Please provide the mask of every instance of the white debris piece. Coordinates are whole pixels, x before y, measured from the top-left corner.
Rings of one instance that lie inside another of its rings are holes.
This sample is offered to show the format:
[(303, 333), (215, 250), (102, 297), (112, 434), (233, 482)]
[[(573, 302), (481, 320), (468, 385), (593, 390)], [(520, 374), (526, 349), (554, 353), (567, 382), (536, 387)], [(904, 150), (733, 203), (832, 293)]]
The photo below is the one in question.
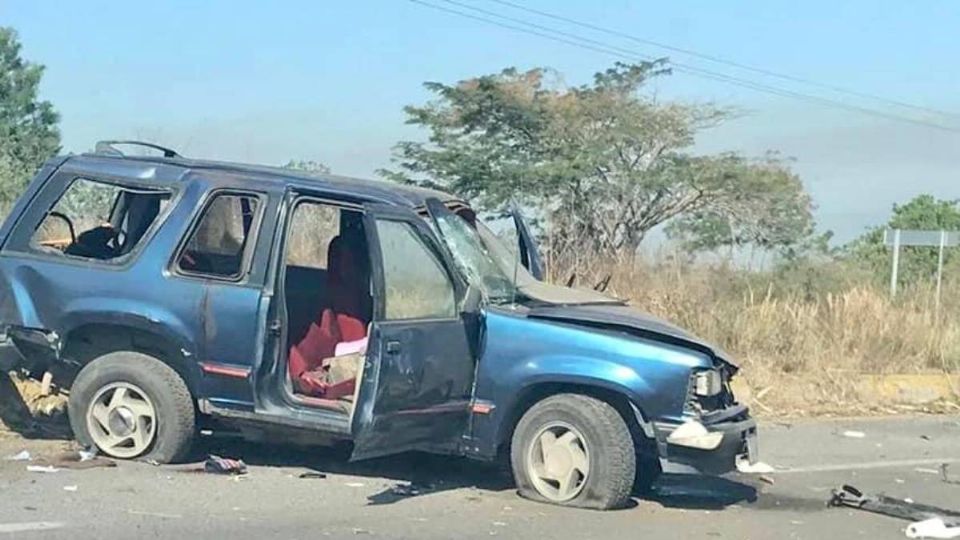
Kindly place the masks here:
[(927, 520), (916, 522), (909, 525), (906, 529), (905, 533), (908, 538), (930, 538), (945, 539), (960, 538), (960, 526), (956, 527), (947, 527), (941, 518), (933, 518)]
[(774, 467), (764, 462), (758, 462), (750, 464), (748, 460), (741, 457), (736, 460), (736, 467), (739, 472), (749, 474), (767, 474), (774, 473), (775, 471)]
[(23, 449), (22, 451), (14, 455), (9, 456), (4, 459), (8, 461), (32, 461), (32, 457), (29, 451)]
[(55, 473), (61, 471), (58, 468), (51, 466), (30, 465), (26, 467), (27, 472), (44, 473)]
[(70, 492), (74, 492), (78, 491), (78, 486), (76, 485), (68, 485), (63, 487), (63, 490), (66, 491)]
[(866, 434), (864, 432), (858, 431), (844, 431), (843, 434), (844, 437), (853, 438), (865, 438)]

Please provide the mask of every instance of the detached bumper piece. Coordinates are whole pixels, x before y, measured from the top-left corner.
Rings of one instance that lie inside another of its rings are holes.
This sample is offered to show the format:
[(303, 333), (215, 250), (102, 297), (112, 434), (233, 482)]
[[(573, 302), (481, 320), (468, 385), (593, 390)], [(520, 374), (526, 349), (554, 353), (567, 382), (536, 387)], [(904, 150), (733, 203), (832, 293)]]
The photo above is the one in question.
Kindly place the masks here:
[(960, 512), (881, 495), (867, 495), (852, 486), (845, 485), (833, 492), (827, 506), (853, 508), (901, 519), (917, 522), (938, 519), (942, 521), (944, 526), (952, 528), (960, 526)]
[(665, 472), (684, 473), (700, 473), (714, 475), (724, 474), (735, 469), (738, 458), (746, 458), (751, 464), (758, 460), (756, 421), (750, 417), (746, 406), (738, 405), (721, 410), (678, 424), (659, 422), (655, 424), (658, 448)]

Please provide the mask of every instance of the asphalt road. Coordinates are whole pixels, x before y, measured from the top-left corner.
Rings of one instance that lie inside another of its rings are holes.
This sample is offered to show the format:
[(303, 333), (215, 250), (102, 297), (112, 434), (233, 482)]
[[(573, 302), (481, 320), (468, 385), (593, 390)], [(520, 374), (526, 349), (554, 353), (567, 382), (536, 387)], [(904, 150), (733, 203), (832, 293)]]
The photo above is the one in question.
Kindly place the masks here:
[[(880, 492), (946, 508), (960, 509), (960, 484), (944, 482), (938, 470), (941, 463), (953, 463), (948, 477), (960, 482), (960, 418), (944, 416), (878, 420), (804, 421), (761, 425), (761, 458), (778, 470), (770, 476), (774, 483), (741, 474), (722, 479), (674, 476), (663, 479), (654, 495), (622, 511), (604, 512), (565, 509), (526, 501), (515, 495), (508, 478), (492, 468), (463, 460), (413, 454), (361, 464), (346, 464), (328, 450), (257, 446), (229, 439), (207, 437), (200, 450), (245, 459), (250, 465), (250, 473), (237, 479), (189, 471), (196, 466), (164, 467), (125, 462), (114, 468), (63, 470), (50, 474), (26, 472), (26, 462), (0, 461), (0, 538), (229, 538), (233, 540), (272, 538), (351, 538), (362, 536), (389, 538), (637, 538), (825, 539), (838, 538), (904, 538), (905, 521), (858, 511), (824, 507), (832, 488), (847, 483), (869, 492)], [(65, 442), (23, 439), (8, 435), (0, 437), (0, 457), (28, 449), (36, 456), (55, 454)], [(303, 479), (298, 476), (307, 471), (325, 472), (326, 478)], [(862, 431), (863, 438), (846, 437), (845, 431)]]

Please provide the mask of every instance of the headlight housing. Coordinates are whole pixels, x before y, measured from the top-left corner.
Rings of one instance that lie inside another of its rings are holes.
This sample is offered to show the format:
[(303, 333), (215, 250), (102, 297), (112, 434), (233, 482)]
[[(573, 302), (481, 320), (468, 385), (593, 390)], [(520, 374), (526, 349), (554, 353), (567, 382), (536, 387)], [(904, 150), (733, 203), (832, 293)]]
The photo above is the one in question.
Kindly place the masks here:
[(718, 370), (712, 369), (708, 369), (694, 373), (693, 378), (693, 390), (695, 395), (703, 397), (710, 397), (718, 395), (723, 389), (723, 379), (721, 374)]

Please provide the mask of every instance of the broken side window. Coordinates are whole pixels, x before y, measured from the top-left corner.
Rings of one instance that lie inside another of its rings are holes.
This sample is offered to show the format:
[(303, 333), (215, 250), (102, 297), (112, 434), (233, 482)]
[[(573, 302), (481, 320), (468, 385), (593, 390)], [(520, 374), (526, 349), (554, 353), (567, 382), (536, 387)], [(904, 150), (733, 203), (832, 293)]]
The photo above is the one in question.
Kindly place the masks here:
[(214, 196), (206, 205), (199, 221), (192, 231), (188, 240), (177, 259), (177, 268), (183, 273), (235, 280), (241, 278), (247, 265), (249, 252), (253, 245), (252, 238), (255, 229), (260, 201), (257, 195), (250, 194), (222, 193)]
[(378, 219), (377, 226), (383, 265), (383, 276), (385, 288), (385, 315), (387, 320), (408, 319), (452, 318), (457, 314), (453, 284), (439, 260), (423, 242), (416, 230), (409, 223)]
[(171, 195), (170, 191), (150, 189), (138, 189), (79, 177), (71, 183), (57, 202), (37, 227), (31, 239), (31, 244), (34, 248), (47, 253), (58, 253), (78, 257), (101, 260), (111, 260), (127, 254), (134, 250), (169, 202)]

